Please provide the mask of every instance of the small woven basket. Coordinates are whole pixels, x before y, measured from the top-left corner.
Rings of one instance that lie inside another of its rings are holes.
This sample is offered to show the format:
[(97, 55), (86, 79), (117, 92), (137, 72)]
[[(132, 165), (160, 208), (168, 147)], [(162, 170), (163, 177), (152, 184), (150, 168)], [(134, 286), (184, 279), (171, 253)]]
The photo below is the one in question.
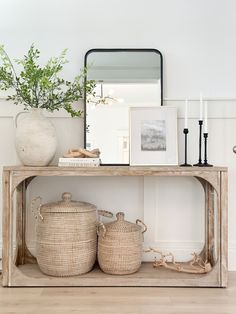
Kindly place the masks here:
[(62, 197), (62, 201), (40, 205), (38, 212), (38, 219), (36, 231), (36, 256), (38, 264), (42, 272), (48, 275), (55, 276), (70, 276), (82, 274), (90, 271), (95, 263), (97, 250), (97, 211), (96, 206), (88, 203), (82, 202), (71, 201), (71, 193), (63, 193)]
[[(105, 224), (100, 223), (98, 234), (99, 235), (98, 244), (98, 261), (101, 269), (106, 273), (110, 274), (121, 275), (130, 274), (136, 272), (140, 268), (142, 259), (142, 250), (143, 234), (147, 229), (146, 225), (140, 220), (136, 220), (136, 224), (125, 221), (123, 211), (116, 214), (117, 221)], [(142, 227), (137, 224), (142, 223)]]

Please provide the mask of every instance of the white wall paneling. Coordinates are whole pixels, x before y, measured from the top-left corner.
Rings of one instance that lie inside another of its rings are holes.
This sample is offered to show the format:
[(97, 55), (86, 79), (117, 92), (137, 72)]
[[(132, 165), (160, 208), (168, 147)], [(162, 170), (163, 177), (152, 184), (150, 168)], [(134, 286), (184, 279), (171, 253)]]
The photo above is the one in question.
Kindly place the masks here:
[[(72, 79), (83, 64), (84, 53), (91, 48), (155, 48), (160, 50), (164, 57), (164, 89), (165, 105), (174, 105), (178, 107), (179, 127), (178, 131), (179, 149), (179, 160), (183, 162), (183, 137), (184, 99), (189, 96), (190, 106), (189, 162), (197, 162), (198, 136), (198, 105), (197, 101), (200, 91), (209, 99), (209, 161), (215, 164), (229, 166), (229, 268), (236, 271), (236, 234), (234, 225), (236, 220), (236, 196), (234, 190), (236, 183), (236, 155), (231, 151), (236, 142), (236, 93), (235, 89), (236, 73), (236, 48), (235, 35), (236, 21), (235, 16), (236, 2), (232, 0), (221, 1), (209, 0), (157, 0), (141, 1), (131, 0), (127, 1), (107, 0), (90, 0), (86, 1), (46, 0), (37, 1), (27, 0), (1, 0), (0, 5), (1, 16), (0, 23), (0, 43), (3, 43), (12, 58), (20, 58), (33, 42), (42, 52), (42, 62), (68, 48), (68, 57), (70, 61), (63, 73), (66, 79)], [(40, 178), (33, 181), (29, 193), (29, 199), (40, 194), (45, 202), (59, 198), (62, 191), (71, 190), (75, 198), (87, 200), (109, 209), (126, 211), (128, 219), (133, 220), (138, 216), (148, 222), (150, 229), (144, 245), (155, 244), (164, 249), (173, 251), (179, 258), (186, 259), (190, 252), (201, 247), (203, 239), (202, 221), (204, 216), (201, 209), (203, 193), (198, 183), (193, 180), (173, 178), (144, 178), (105, 178), (93, 180), (89, 178), (77, 179)], [(22, 109), (8, 102), (2, 97), (0, 101), (0, 166), (18, 163), (14, 148), (14, 135), (13, 116)], [(69, 147), (83, 146), (83, 119), (70, 119), (64, 111), (50, 115), (57, 130), (59, 142), (56, 159)], [(29, 210), (27, 240), (30, 246), (34, 248), (34, 220)], [(172, 190), (166, 196), (166, 185)]]
[[(202, 187), (196, 179), (192, 178), (178, 178), (174, 177), (170, 178), (162, 177), (164, 178), (144, 177), (144, 220), (148, 227), (147, 233), (145, 235), (145, 247), (150, 247), (158, 248), (166, 252), (173, 251), (177, 259), (181, 261), (190, 260), (192, 251), (201, 251), (204, 241), (204, 195)], [(150, 254), (144, 256), (145, 260), (150, 259)], [(184, 229), (183, 227), (184, 220)]]

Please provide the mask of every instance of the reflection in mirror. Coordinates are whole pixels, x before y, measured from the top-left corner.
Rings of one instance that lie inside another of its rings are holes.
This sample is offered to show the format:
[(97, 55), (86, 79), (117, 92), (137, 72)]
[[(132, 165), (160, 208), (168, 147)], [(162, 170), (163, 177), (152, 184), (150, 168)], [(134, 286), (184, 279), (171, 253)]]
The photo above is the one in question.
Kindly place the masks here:
[(99, 148), (101, 152), (101, 160), (102, 164), (129, 164), (129, 108), (133, 106), (160, 106), (162, 102), (162, 57), (159, 51), (152, 49), (119, 49), (109, 50), (95, 49), (88, 52), (85, 58), (85, 64), (88, 68), (87, 75), (87, 80), (95, 80), (96, 84), (94, 95), (86, 98), (85, 109), (86, 116), (85, 123), (85, 148), (90, 149)]

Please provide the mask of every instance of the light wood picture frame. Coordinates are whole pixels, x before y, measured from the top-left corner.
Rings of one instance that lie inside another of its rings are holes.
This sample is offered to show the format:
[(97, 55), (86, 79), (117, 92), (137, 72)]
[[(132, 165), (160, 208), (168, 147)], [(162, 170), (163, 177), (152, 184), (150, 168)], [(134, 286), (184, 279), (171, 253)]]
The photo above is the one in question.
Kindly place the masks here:
[(134, 107), (130, 108), (130, 165), (178, 165), (177, 127), (177, 109), (174, 107), (164, 106), (166, 107)]

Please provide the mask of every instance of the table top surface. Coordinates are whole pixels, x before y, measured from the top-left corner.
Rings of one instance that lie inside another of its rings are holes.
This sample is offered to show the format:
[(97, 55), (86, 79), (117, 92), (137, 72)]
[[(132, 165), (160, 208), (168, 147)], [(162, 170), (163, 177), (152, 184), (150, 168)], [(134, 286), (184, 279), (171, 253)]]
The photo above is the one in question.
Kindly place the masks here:
[(87, 167), (63, 167), (53, 166), (39, 167), (16, 165), (14, 166), (7, 166), (3, 167), (3, 171), (24, 172), (36, 172), (41, 173), (54, 172), (69, 173), (73, 172), (77, 173), (81, 172), (82, 173), (86, 172), (93, 173), (99, 173), (103, 174), (116, 173), (116, 174), (120, 173), (125, 174), (125, 173), (130, 174), (146, 173), (163, 172), (178, 172), (187, 173), (192, 172), (190, 173), (201, 172), (199, 173), (208, 172), (227, 172), (228, 168), (219, 166), (209, 167), (198, 167), (194, 166), (192, 167), (170, 166), (119, 166), (109, 166)]

